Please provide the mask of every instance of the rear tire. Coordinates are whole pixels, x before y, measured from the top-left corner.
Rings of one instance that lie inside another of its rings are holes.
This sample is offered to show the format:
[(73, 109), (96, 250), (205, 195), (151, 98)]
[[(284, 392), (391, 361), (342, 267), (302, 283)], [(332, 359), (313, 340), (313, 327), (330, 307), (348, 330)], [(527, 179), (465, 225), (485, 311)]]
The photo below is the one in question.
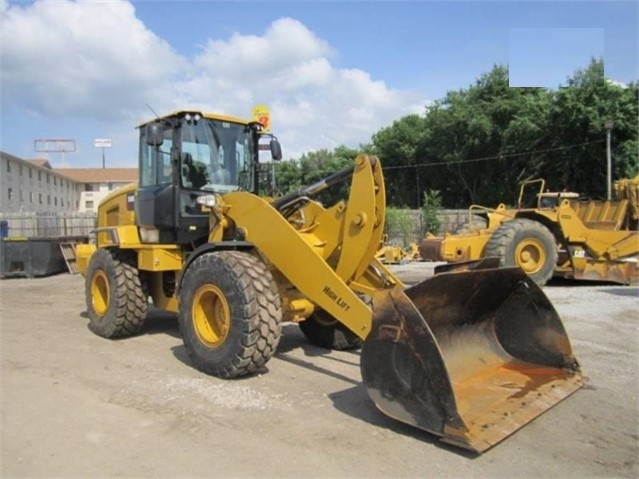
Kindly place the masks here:
[(502, 224), (492, 235), (486, 245), (484, 255), (486, 257), (495, 256), (500, 258), (500, 266), (520, 266), (528, 276), (540, 286), (544, 286), (553, 275), (557, 260), (557, 247), (555, 239), (551, 232), (541, 223), (531, 220), (519, 218)]
[(281, 302), (276, 284), (271, 273), (263, 263), (250, 254), (237, 251), (221, 251), (204, 254), (193, 261), (184, 275), (179, 296), (180, 303), (179, 324), (185, 347), (195, 367), (200, 371), (222, 378), (232, 378), (254, 373), (264, 366), (275, 352), (281, 333)]
[(333, 350), (350, 350), (359, 348), (362, 344), (362, 340), (345, 326), (325, 311), (318, 308), (310, 317), (299, 323), (299, 327), (308, 340), (312, 343), (320, 347)]
[(85, 291), (88, 317), (90, 321), (89, 329), (101, 337), (112, 339), (131, 336), (140, 332), (144, 325), (148, 307), (148, 297), (145, 293), (139, 278), (138, 269), (120, 259), (117, 252), (112, 252), (106, 249), (98, 249), (91, 257), (85, 277)]

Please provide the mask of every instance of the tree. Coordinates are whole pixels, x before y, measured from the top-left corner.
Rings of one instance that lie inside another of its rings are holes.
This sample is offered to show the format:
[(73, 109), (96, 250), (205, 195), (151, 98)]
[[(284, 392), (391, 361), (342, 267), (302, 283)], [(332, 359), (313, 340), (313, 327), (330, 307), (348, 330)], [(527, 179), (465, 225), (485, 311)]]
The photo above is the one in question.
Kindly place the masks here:
[[(284, 194), (301, 189), (302, 187), (309, 186), (327, 177), (336, 172), (351, 166), (359, 151), (344, 146), (340, 146), (331, 151), (324, 149), (305, 153), (299, 160), (293, 160), (282, 162), (276, 167), (276, 177), (279, 194)], [(333, 204), (346, 196), (349, 182), (345, 181), (336, 185), (317, 195), (316, 200), (327, 205)]]
[(442, 209), (442, 202), (440, 192), (435, 190), (424, 191), (423, 203), (421, 208), (422, 226), (422, 231), (420, 232), (422, 236), (427, 233), (431, 233), (436, 235), (440, 232), (442, 223), (439, 215)]
[(424, 117), (412, 114), (395, 121), (391, 126), (383, 128), (373, 135), (372, 141), (375, 154), (379, 156), (383, 166), (384, 175), (386, 180), (387, 202), (395, 206), (408, 205), (414, 208), (419, 207), (420, 198), (417, 191), (422, 188), (418, 183), (419, 177), (416, 173), (416, 153), (422, 137), (424, 128)]
[(592, 59), (587, 67), (576, 71), (557, 91), (541, 88), (510, 88), (507, 67), (496, 65), (468, 88), (448, 92), (444, 98), (436, 101), (426, 107), (425, 116), (408, 115), (379, 130), (372, 138), (373, 147), (382, 159), (387, 180), (387, 196), (389, 205), (419, 207), (425, 190), (440, 191), (442, 204), (450, 208), (464, 208), (471, 204), (495, 205), (503, 202), (514, 203), (521, 182), (527, 179), (544, 178), (551, 189), (568, 189), (592, 196), (603, 196), (606, 190), (606, 120), (614, 120), (612, 134), (613, 178), (632, 177), (639, 171), (638, 113), (639, 97), (637, 83), (620, 85), (603, 78), (603, 60)]
[[(639, 98), (638, 84), (619, 85), (604, 78), (602, 60), (592, 59), (586, 68), (576, 70), (557, 91), (541, 88), (510, 88), (507, 66), (496, 65), (467, 88), (448, 92), (445, 97), (427, 106), (424, 115), (411, 114), (397, 120), (372, 135), (370, 144), (362, 145), (356, 150), (341, 146), (332, 151), (322, 150), (307, 153), (292, 164), (279, 166), (275, 174), (282, 194), (310, 184), (350, 164), (360, 151), (379, 156), (385, 175), (387, 204), (391, 206), (420, 208), (428, 198), (425, 192), (438, 192), (441, 204), (449, 208), (467, 208), (471, 203), (492, 206), (502, 203), (515, 203), (521, 181), (534, 178), (545, 178), (550, 189), (567, 189), (592, 196), (604, 196), (606, 189), (606, 120), (614, 121), (612, 132), (613, 179), (634, 176), (639, 172), (638, 112)], [(329, 200), (338, 196), (330, 192)], [(342, 195), (346, 186), (337, 191)]]
[(606, 121), (611, 120), (615, 123), (612, 132), (612, 144), (614, 163), (612, 179), (636, 175), (638, 168), (638, 87), (636, 83), (625, 86), (616, 84), (603, 77), (603, 60), (591, 59), (589, 66), (584, 69), (579, 69), (568, 79), (566, 88), (561, 88), (555, 93), (550, 112), (549, 128), (552, 132), (551, 146), (560, 150), (544, 155), (545, 165), (544, 172), (552, 188), (563, 188), (596, 197), (605, 197), (607, 172), (606, 161)]
[(401, 246), (406, 247), (410, 244), (412, 234), (414, 230), (415, 224), (413, 217), (408, 210), (396, 208), (390, 205), (386, 210), (385, 227), (385, 231), (390, 239), (400, 238), (402, 243)]
[(451, 207), (464, 207), (469, 204), (484, 202), (488, 204), (498, 203), (514, 195), (519, 180), (538, 168), (538, 164), (532, 158), (516, 155), (544, 145), (544, 119), (550, 100), (549, 92), (540, 88), (510, 88), (508, 80), (508, 68), (496, 64), (491, 71), (483, 75), (468, 89), (448, 93), (443, 100), (436, 102), (427, 109), (426, 122), (427, 131), (424, 140), (424, 161), (429, 171), (433, 171), (429, 188), (441, 191), (443, 203)]

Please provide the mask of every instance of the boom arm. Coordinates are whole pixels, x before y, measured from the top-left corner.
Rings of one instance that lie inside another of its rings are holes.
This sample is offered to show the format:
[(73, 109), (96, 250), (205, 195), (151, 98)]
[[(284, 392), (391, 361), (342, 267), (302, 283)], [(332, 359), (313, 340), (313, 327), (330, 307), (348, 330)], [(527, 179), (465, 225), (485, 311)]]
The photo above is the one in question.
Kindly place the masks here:
[[(298, 192), (281, 198), (269, 204), (266, 200), (244, 192), (229, 193), (224, 198), (228, 216), (243, 230), (246, 240), (254, 244), (262, 255), (282, 273), (295, 288), (311, 301), (339, 320), (361, 338), (365, 339), (371, 329), (372, 311), (355, 292), (374, 291), (381, 288), (403, 287), (402, 283), (376, 261), (374, 255), (383, 233), (385, 201), (381, 166), (377, 158), (361, 155), (356, 158), (354, 167), (343, 171)], [(312, 216), (304, 229), (297, 230), (279, 211), (304, 196), (318, 192), (331, 184), (344, 179), (351, 174), (352, 180), (348, 201), (326, 209), (314, 203), (302, 208), (305, 214)]]

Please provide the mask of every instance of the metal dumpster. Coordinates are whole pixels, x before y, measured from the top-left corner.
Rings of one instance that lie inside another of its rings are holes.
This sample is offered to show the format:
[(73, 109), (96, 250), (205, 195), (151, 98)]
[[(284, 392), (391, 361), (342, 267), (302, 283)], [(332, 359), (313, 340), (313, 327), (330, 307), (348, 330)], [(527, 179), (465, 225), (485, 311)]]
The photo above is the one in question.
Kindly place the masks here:
[(31, 278), (51, 275), (69, 271), (60, 246), (61, 243), (74, 242), (82, 243), (87, 241), (87, 237), (10, 237), (0, 238), (0, 278), (23, 277)]

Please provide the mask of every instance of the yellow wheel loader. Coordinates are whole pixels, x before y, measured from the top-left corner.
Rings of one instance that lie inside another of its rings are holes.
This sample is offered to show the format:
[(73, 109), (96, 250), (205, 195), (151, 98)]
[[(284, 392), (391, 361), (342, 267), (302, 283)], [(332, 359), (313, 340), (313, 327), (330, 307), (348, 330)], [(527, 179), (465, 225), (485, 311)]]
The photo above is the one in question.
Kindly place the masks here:
[[(423, 259), (455, 263), (489, 257), (499, 258), (501, 266), (519, 266), (541, 287), (554, 276), (582, 280), (607, 281), (625, 284), (637, 284), (639, 280), (639, 205), (639, 176), (633, 180), (620, 180), (614, 184), (617, 198), (609, 201), (583, 200), (575, 192), (544, 193), (545, 181), (540, 179), (522, 183), (517, 208), (507, 208), (504, 203), (493, 209), (473, 204), (469, 209), (469, 218), (452, 233), (447, 233), (440, 237), (428, 235), (420, 242), (420, 254)], [(535, 192), (535, 205), (530, 206), (531, 188)]]
[[(345, 349), (361, 346), (361, 375), (372, 401), (387, 415), (440, 436), (443, 441), (481, 453), (581, 387), (584, 382), (560, 318), (542, 291), (518, 268), (499, 268), (489, 260), (460, 265), (407, 289), (375, 256), (384, 229), (385, 188), (379, 159), (364, 155), (357, 156), (352, 167), (277, 199), (258, 196), (259, 139), (265, 137), (258, 124), (227, 116), (181, 111), (140, 125), (140, 181), (111, 194), (99, 205), (96, 245), (79, 245), (76, 262), (85, 279), (87, 309), (91, 330), (107, 339), (128, 336), (141, 332), (149, 303), (177, 314), (184, 345), (195, 368), (223, 379), (259, 372), (276, 351), (283, 321), (297, 322), (309, 341), (326, 348)], [(347, 199), (325, 206), (316, 199), (323, 190), (341, 182), (351, 182)], [(271, 136), (270, 147), (274, 160), (282, 157), (279, 143)]]

